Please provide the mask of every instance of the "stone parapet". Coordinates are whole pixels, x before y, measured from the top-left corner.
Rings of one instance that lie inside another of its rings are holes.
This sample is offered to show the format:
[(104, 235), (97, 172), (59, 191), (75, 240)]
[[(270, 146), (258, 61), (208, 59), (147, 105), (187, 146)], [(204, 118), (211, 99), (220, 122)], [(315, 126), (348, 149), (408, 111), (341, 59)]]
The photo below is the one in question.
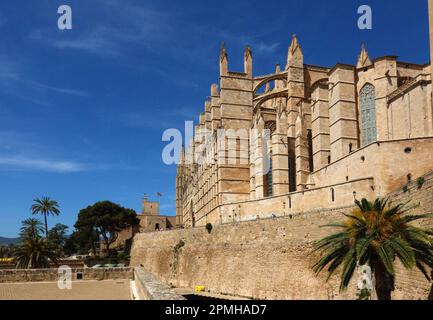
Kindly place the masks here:
[(142, 268), (135, 268), (134, 273), (134, 282), (136, 290), (136, 296), (134, 296), (135, 300), (185, 300), (185, 298), (179, 295), (172, 289), (167, 285), (158, 280), (155, 276), (147, 272)]
[[(57, 269), (31, 269), (27, 270), (23, 269), (12, 269), (8, 270), (0, 270), (0, 283), (10, 283), (33, 282), (54, 282), (58, 280), (60, 275)], [(129, 279), (133, 279), (133, 268), (100, 268), (96, 269), (90, 268), (79, 268), (75, 269), (71, 269), (72, 273), (72, 281), (83, 280), (83, 281), (90, 280), (106, 280)]]

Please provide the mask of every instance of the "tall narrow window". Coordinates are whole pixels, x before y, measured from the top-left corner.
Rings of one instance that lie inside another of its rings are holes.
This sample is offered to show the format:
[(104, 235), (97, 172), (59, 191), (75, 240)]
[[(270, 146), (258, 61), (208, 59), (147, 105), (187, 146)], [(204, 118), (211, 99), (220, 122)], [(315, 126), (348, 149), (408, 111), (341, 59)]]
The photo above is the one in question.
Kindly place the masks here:
[(195, 217), (193, 205), (192, 201), (190, 204), (191, 221), (192, 227), (195, 227), (196, 222)]
[[(273, 170), (272, 165), (273, 167), (272, 160), (272, 147), (267, 146), (267, 143), (271, 143), (271, 141), (266, 141), (264, 142), (265, 146), (265, 150), (268, 150), (267, 157), (269, 158), (264, 161), (268, 161), (268, 172), (263, 176), (264, 182), (264, 196), (267, 197), (273, 196)], [(276, 125), (275, 121), (269, 121), (265, 123), (265, 129), (269, 130), (269, 138), (272, 139), (272, 137), (276, 129)]]
[(297, 174), (296, 165), (295, 144), (295, 139), (293, 138), (288, 138), (288, 158), (289, 188), (289, 192), (295, 192), (296, 190), (296, 172)]
[(308, 130), (307, 136), (308, 144), (308, 148), (309, 166), (310, 172), (314, 172), (313, 152), (313, 145), (312, 134), (312, 130)]
[(362, 144), (363, 146), (371, 143), (377, 141), (376, 111), (375, 98), (375, 89), (373, 85), (367, 83), (362, 89), (360, 93), (360, 102), (361, 120), (361, 124)]
[(268, 173), (264, 176), (264, 183), (265, 187), (264, 189), (265, 197), (268, 197), (273, 196), (273, 186), (272, 167), (272, 154), (270, 154), (269, 159), (269, 169)]

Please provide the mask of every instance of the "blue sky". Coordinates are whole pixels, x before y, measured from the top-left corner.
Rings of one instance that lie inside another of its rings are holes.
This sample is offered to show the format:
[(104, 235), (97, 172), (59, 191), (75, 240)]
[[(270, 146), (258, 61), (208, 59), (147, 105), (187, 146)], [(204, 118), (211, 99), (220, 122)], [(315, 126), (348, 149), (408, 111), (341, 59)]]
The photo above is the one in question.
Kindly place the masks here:
[[(34, 0), (15, 0), (0, 3), (0, 167), (0, 236), (17, 236), (21, 220), (30, 216), (29, 208), (34, 198), (47, 195), (59, 201), (62, 211), (60, 218), (50, 218), (49, 225), (61, 222), (72, 226), (80, 209), (99, 200), (110, 200), (139, 211), (143, 192), (154, 198), (160, 191), (162, 214), (175, 214), (175, 167), (162, 164), (161, 155), (164, 144), (161, 140), (162, 132), (168, 128), (183, 128), (185, 120), (196, 120), (210, 91), (210, 84), (218, 81), (218, 59), (221, 42), (225, 42), (228, 49), (230, 70), (241, 72), (243, 49), (246, 45), (252, 45), (255, 75), (273, 72), (276, 62), (284, 65), (292, 34), (297, 34), (305, 56), (305, 63), (332, 66), (338, 62), (354, 64), (364, 41), (371, 56), (398, 55), (402, 61), (425, 63), (429, 62), (427, 0), (374, 0), (352, 1), (343, 0), (225, 1), (190, 1), (78, 0), (74, 1)], [(63, 4), (71, 5), (73, 12), (73, 30), (60, 32), (57, 27), (57, 8)], [(373, 8), (373, 30), (360, 31), (357, 27), (357, 7), (367, 3)]]

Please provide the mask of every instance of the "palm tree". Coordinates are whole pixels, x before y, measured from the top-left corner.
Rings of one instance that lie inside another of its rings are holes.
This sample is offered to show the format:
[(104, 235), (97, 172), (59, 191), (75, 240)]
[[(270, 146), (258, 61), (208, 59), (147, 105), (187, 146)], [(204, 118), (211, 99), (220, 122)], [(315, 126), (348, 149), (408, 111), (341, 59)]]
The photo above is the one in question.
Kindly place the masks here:
[(327, 225), (341, 230), (317, 242), (314, 247), (314, 252), (320, 251), (322, 255), (321, 259), (312, 267), (317, 274), (327, 267), (328, 279), (341, 266), (341, 278), (340, 291), (347, 288), (357, 265), (370, 265), (375, 279), (375, 289), (379, 300), (391, 300), (391, 294), (394, 289), (395, 271), (394, 265), (397, 257), (406, 269), (418, 268), (429, 281), (430, 277), (427, 269), (433, 267), (433, 231), (421, 229), (410, 224), (411, 222), (432, 217), (432, 215), (409, 215), (406, 211), (413, 209), (401, 204), (394, 206), (388, 204), (388, 199), (376, 199), (374, 203), (362, 198), (362, 202), (356, 201), (357, 208), (349, 215), (345, 215), (348, 219), (342, 223)]
[(44, 230), (43, 224), (38, 219), (30, 218), (23, 221), (20, 233), (21, 242), (14, 251), (14, 256), (17, 262), (16, 267), (25, 269), (38, 268), (44, 268), (49, 267), (49, 261), (57, 263), (58, 258), (55, 252), (51, 247), (47, 239), (44, 239), (41, 235)]
[(39, 237), (35, 237), (37, 238), (23, 240), (23, 242), (19, 245), (17, 247), (14, 254), (17, 263), (16, 268), (25, 269), (48, 268), (50, 261), (57, 263), (58, 259), (56, 252), (52, 250), (46, 239)]
[(40, 238), (44, 230), (44, 227), (40, 220), (32, 218), (29, 218), (23, 221), (22, 222), (22, 226), (20, 230), (20, 237), (22, 240), (29, 239)]
[(52, 215), (56, 215), (57, 217), (60, 213), (60, 210), (58, 202), (54, 200), (52, 200), (48, 197), (44, 197), (42, 198), (38, 198), (34, 199), (34, 203), (31, 207), (32, 214), (41, 214), (44, 216), (45, 226), (45, 235), (48, 236), (48, 229), (47, 216), (51, 214)]

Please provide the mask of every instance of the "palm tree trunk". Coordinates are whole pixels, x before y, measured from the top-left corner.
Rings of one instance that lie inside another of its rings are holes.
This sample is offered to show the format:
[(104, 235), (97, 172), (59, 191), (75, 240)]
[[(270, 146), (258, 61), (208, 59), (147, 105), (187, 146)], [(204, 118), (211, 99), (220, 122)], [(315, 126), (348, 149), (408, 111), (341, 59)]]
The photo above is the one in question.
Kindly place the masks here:
[[(428, 298), (428, 300), (433, 300), (433, 284), (432, 284)], [(432, 270), (431, 275), (433, 278), (433, 272)]]
[(394, 289), (394, 276), (388, 273), (384, 265), (379, 260), (371, 264), (373, 266), (376, 283), (376, 293), (379, 300), (391, 300), (391, 294)]
[(46, 238), (48, 237), (48, 228), (47, 217), (47, 213), (44, 213), (45, 226), (45, 230)]

